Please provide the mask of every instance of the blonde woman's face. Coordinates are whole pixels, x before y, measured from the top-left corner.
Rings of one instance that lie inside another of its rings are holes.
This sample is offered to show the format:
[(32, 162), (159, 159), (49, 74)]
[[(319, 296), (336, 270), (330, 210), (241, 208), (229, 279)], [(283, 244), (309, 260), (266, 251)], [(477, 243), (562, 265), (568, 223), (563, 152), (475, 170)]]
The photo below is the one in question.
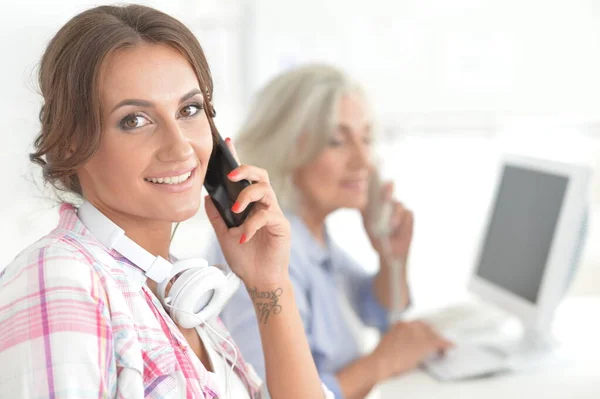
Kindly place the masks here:
[(114, 218), (121, 216), (170, 222), (184, 220), (194, 215), (200, 206), (202, 186), (207, 164), (212, 150), (213, 141), (197, 77), (188, 61), (176, 50), (166, 45), (142, 44), (132, 48), (120, 50), (105, 61), (101, 75), (100, 91), (103, 119), (103, 129), (98, 150), (78, 173), (85, 197), (100, 209)]
[(368, 179), (370, 171), (371, 133), (371, 117), (363, 100), (357, 95), (352, 94), (341, 97), (338, 109), (337, 125), (326, 147), (317, 158), (296, 170), (293, 177), (295, 185), (299, 189), (301, 196), (301, 202), (306, 206), (319, 212), (332, 212), (340, 208), (361, 208), (365, 206), (367, 201)]

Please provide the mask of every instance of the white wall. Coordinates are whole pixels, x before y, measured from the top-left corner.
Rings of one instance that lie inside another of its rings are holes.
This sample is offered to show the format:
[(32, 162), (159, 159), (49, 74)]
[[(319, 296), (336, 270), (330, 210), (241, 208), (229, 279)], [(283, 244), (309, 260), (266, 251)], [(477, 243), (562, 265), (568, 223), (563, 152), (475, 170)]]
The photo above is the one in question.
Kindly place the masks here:
[[(552, 1), (532, 0), (458, 0), (348, 1), (336, 0), (160, 1), (145, 1), (182, 18), (195, 31), (208, 54), (217, 86), (218, 123), (225, 135), (234, 136), (250, 93), (281, 69), (306, 61), (328, 61), (343, 66), (367, 87), (375, 106), (382, 129), (386, 152), (385, 173), (396, 180), (399, 197), (417, 212), (417, 224), (410, 274), (418, 292), (453, 291), (447, 281), (463, 282), (471, 265), (496, 157), (505, 150), (569, 161), (581, 161), (596, 168), (600, 161), (598, 134), (600, 101), (600, 6), (593, 0)], [(57, 214), (28, 179), (38, 170), (29, 166), (27, 154), (38, 127), (37, 118), (40, 100), (34, 89), (34, 69), (50, 36), (75, 13), (99, 2), (69, 0), (58, 3), (41, 1), (2, 6), (0, 52), (3, 56), (0, 78), (0, 127), (5, 144), (0, 149), (5, 188), (0, 196), (0, 265), (6, 265), (19, 250), (55, 226)], [(337, 240), (345, 243), (367, 267), (374, 267), (373, 256), (360, 229), (360, 222), (353, 212), (340, 212), (331, 222)], [(600, 220), (594, 216), (589, 243), (574, 291), (581, 294), (600, 292), (600, 252), (597, 248)], [(201, 215), (182, 226), (175, 243), (180, 250), (192, 252), (201, 246), (209, 226)]]
[[(593, 0), (560, 1), (534, 0), (422, 0), (350, 2), (341, 0), (307, 0), (300, 2), (258, 0), (256, 15), (255, 47), (259, 56), (252, 81), (257, 88), (277, 72), (303, 62), (330, 62), (344, 67), (367, 87), (379, 119), (385, 152), (385, 173), (396, 181), (399, 197), (416, 211), (416, 227), (411, 266), (411, 274), (418, 299), (436, 291), (440, 298), (464, 286), (471, 268), (491, 187), (495, 163), (503, 152), (513, 152), (568, 162), (584, 163), (597, 170), (599, 158), (600, 73), (600, 6)], [(595, 178), (590, 236), (583, 256), (583, 266), (571, 290), (578, 294), (600, 294), (600, 253), (598, 249), (600, 220), (597, 216), (599, 184)], [(343, 211), (331, 223), (337, 238), (370, 268), (377, 263), (364, 234), (355, 234), (362, 227), (356, 213)]]
[(368, 86), (382, 115), (412, 112), (457, 111), (478, 111), (530, 113), (570, 111), (598, 115), (600, 104), (600, 80), (597, 73), (600, 67), (600, 8), (594, 0), (559, 1), (555, 0), (411, 0), (396, 1), (376, 0), (367, 1), (321, 0), (290, 1), (259, 0), (258, 5), (258, 46), (261, 51), (256, 79), (261, 83), (275, 70), (300, 61), (325, 60), (341, 64)]

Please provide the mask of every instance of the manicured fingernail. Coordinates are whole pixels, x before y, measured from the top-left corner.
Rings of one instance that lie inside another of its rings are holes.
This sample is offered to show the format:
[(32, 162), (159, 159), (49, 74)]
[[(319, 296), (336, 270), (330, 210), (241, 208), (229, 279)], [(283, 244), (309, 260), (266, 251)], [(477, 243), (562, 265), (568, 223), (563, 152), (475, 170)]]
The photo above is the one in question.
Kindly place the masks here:
[(239, 202), (236, 201), (232, 207), (231, 210), (234, 212), (238, 212), (241, 206)]
[(229, 178), (233, 178), (237, 176), (238, 172), (238, 170), (236, 169), (232, 171), (227, 175)]
[(228, 137), (224, 140), (228, 143), (231, 143), (231, 138)]
[(243, 244), (246, 240), (246, 235), (244, 234), (243, 233), (240, 239), (239, 244)]

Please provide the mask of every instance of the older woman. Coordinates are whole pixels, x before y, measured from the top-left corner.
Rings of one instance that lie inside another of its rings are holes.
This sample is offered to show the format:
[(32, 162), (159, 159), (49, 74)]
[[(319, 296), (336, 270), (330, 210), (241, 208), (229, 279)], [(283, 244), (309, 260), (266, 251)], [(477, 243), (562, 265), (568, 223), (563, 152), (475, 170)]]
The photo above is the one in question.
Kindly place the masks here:
[[(290, 70), (276, 77), (259, 92), (242, 127), (235, 145), (243, 161), (260, 166), (268, 171), (271, 184), (292, 226), (292, 250), (290, 273), (297, 301), (313, 355), (321, 377), (339, 398), (362, 398), (379, 382), (413, 368), (431, 354), (446, 348), (451, 344), (421, 321), (388, 324), (388, 311), (393, 307), (390, 279), (395, 278), (400, 291), (401, 308), (409, 304), (409, 289), (406, 278), (406, 269), (398, 275), (392, 272), (392, 263), (406, 264), (412, 238), (413, 214), (400, 203), (392, 199), (392, 186), (387, 184), (372, 198), (390, 203), (391, 211), (385, 227), (389, 234), (379, 235), (370, 209), (380, 205), (368, 203), (369, 180), (373, 169), (371, 151), (373, 120), (363, 90), (340, 70), (326, 65), (309, 65)], [(380, 255), (380, 269), (376, 276), (372, 276), (331, 239), (325, 226), (327, 216), (341, 208), (362, 209), (364, 225), (373, 247)], [(239, 340), (245, 337), (240, 349), (261, 374), (265, 369), (264, 347), (259, 345), (257, 323), (253, 315), (253, 304), (245, 292), (241, 289), (224, 310), (223, 319), (233, 335)], [(378, 327), (384, 334), (377, 348), (371, 354), (363, 355), (350, 326), (348, 308), (366, 324)], [(211, 261), (222, 261), (219, 249), (215, 248)]]

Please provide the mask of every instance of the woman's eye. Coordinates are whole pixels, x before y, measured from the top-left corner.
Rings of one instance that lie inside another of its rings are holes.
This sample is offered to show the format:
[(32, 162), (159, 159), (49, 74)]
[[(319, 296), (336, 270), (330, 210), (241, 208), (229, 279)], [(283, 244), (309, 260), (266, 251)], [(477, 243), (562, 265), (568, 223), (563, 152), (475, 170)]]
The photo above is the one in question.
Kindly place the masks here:
[(146, 125), (150, 123), (147, 118), (143, 117), (145, 116), (132, 114), (127, 116), (122, 120), (120, 124), (123, 129), (129, 130), (141, 127)]
[(181, 109), (180, 113), (182, 117), (190, 117), (196, 114), (202, 109), (201, 105), (197, 104), (189, 104)]
[(331, 139), (328, 141), (328, 145), (331, 147), (338, 147), (343, 145), (345, 143), (341, 140)]

